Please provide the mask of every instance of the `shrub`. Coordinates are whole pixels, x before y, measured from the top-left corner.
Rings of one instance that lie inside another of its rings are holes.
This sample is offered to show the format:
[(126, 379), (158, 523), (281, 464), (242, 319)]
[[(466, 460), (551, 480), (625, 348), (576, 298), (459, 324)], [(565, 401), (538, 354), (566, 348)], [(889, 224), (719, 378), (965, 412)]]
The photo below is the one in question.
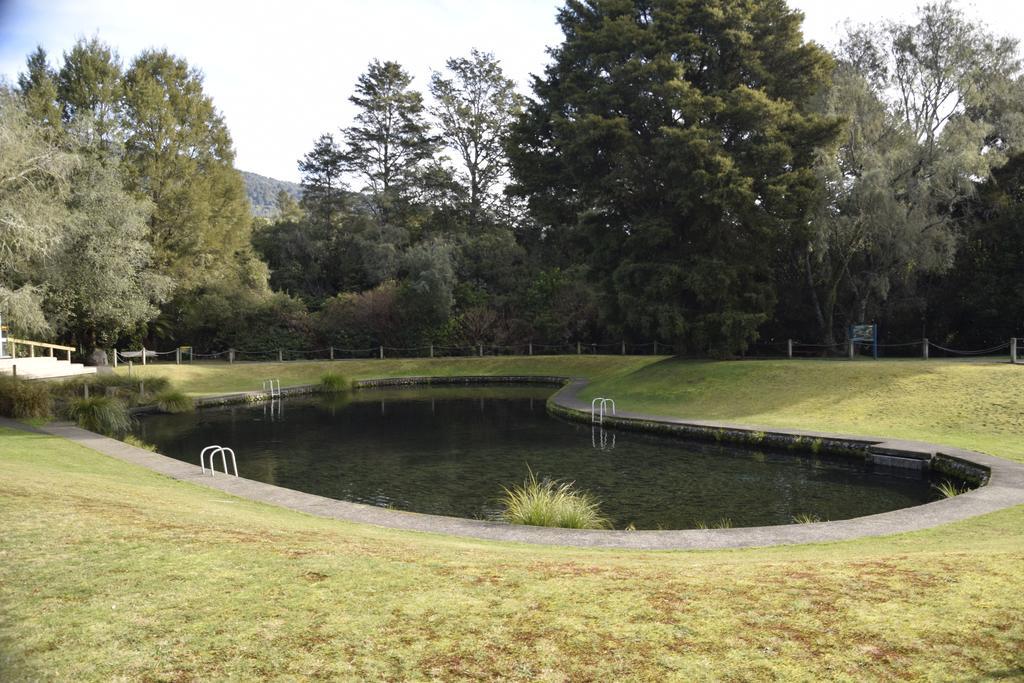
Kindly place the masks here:
[(194, 404), (192, 398), (188, 396), (180, 390), (172, 389), (166, 389), (155, 396), (153, 403), (162, 411), (168, 413), (181, 413), (192, 412), (194, 409)]
[(943, 498), (951, 498), (967, 492), (969, 489), (965, 487), (961, 487), (948, 480), (946, 480), (938, 484), (933, 484), (932, 488), (936, 490)]
[(547, 479), (539, 482), (532, 470), (528, 470), (528, 476), (523, 485), (504, 490), (502, 519), (510, 523), (537, 526), (583, 529), (600, 529), (609, 528), (609, 521), (601, 515), (598, 502), (591, 494), (574, 489), (574, 482), (563, 482)]
[(818, 515), (811, 513), (798, 513), (792, 516), (793, 524), (805, 524), (821, 522), (823, 521)]
[(52, 399), (50, 386), (44, 382), (26, 380), (8, 376), (0, 376), (0, 415), (16, 418), (49, 418), (52, 413)]
[(124, 403), (114, 398), (103, 396), (95, 396), (88, 399), (78, 399), (71, 402), (67, 409), (67, 416), (84, 429), (108, 435), (117, 435), (126, 433), (131, 425), (131, 419)]
[(320, 377), (320, 390), (325, 393), (343, 393), (348, 391), (351, 385), (350, 381), (342, 375), (337, 373), (327, 373)]

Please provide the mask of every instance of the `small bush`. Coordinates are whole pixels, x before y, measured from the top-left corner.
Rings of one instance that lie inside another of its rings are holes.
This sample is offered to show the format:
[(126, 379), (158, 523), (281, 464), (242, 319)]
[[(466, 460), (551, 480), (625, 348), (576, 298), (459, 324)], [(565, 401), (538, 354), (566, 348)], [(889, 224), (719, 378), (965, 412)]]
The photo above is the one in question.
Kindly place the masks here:
[(792, 516), (793, 524), (805, 524), (821, 522), (823, 521), (820, 516), (812, 513), (798, 513)]
[(107, 435), (120, 435), (126, 433), (131, 425), (131, 419), (124, 403), (114, 398), (103, 396), (95, 396), (88, 399), (80, 399), (72, 401), (67, 408), (67, 416), (85, 429)]
[(192, 398), (188, 396), (180, 390), (172, 389), (166, 389), (155, 396), (154, 402), (161, 411), (168, 413), (185, 413), (194, 411), (194, 404)]
[(949, 480), (945, 480), (939, 484), (933, 484), (932, 488), (936, 490), (943, 498), (951, 498), (967, 492), (969, 488), (958, 486)]
[(153, 444), (146, 442), (132, 434), (128, 433), (121, 440), (125, 443), (138, 448), (153, 452), (157, 452), (157, 446)]
[(0, 415), (15, 418), (49, 418), (52, 414), (52, 399), (50, 386), (44, 382), (26, 380), (10, 376), (0, 376)]
[(504, 490), (502, 519), (510, 523), (537, 526), (583, 529), (604, 529), (610, 526), (608, 520), (601, 515), (598, 501), (589, 493), (576, 490), (573, 482), (562, 482), (546, 479), (540, 482), (530, 469), (523, 485)]
[(319, 386), (321, 391), (325, 393), (343, 393), (348, 391), (351, 387), (351, 383), (347, 378), (340, 374), (336, 373), (327, 373), (321, 376)]

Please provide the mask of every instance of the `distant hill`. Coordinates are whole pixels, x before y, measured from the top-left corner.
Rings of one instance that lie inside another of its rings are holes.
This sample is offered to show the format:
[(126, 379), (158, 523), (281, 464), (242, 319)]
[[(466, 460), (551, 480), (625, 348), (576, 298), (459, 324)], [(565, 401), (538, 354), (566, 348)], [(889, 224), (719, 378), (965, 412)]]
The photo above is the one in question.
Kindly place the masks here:
[(301, 186), (296, 183), (276, 179), (245, 171), (239, 170), (244, 180), (248, 197), (251, 204), (254, 215), (260, 217), (271, 217), (276, 211), (276, 197), (279, 191), (284, 190), (297, 199), (301, 197)]

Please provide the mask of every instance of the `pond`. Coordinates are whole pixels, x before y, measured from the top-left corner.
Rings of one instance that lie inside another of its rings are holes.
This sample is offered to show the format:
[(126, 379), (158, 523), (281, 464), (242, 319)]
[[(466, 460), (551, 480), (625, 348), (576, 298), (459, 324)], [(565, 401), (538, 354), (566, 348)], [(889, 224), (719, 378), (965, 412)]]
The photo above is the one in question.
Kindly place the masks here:
[(201, 448), (211, 444), (230, 446), (237, 452), (240, 476), (332, 498), (409, 511), (470, 518), (497, 519), (503, 488), (522, 483), (530, 469), (539, 477), (575, 481), (577, 487), (595, 494), (615, 528), (682, 529), (706, 526), (755, 526), (791, 523), (796, 515), (813, 515), (822, 520), (840, 520), (921, 504), (938, 498), (928, 474), (892, 472), (852, 459), (740, 448), (610, 430), (564, 421), (546, 414), (545, 401), (554, 387), (525, 386), (458, 386), (367, 389), (342, 398), (326, 396), (293, 397), (267, 403), (204, 409), (191, 414), (142, 416), (134, 432), (164, 454), (196, 465)]

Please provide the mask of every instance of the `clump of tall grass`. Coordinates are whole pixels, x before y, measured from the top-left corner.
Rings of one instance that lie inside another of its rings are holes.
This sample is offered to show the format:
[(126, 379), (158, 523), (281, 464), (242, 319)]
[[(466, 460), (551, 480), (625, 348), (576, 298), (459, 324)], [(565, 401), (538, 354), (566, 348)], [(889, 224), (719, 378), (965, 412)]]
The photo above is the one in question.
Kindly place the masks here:
[(0, 415), (16, 418), (49, 418), (52, 413), (52, 398), (49, 385), (44, 382), (27, 380), (11, 376), (0, 376)]
[(725, 529), (732, 528), (733, 524), (731, 518), (722, 518), (715, 522), (709, 525), (705, 520), (698, 520), (695, 524), (697, 529), (705, 530), (712, 529)]
[(961, 487), (948, 480), (945, 480), (938, 484), (932, 484), (932, 488), (936, 490), (943, 498), (951, 498), (967, 492), (971, 489), (967, 487)]
[(581, 529), (605, 529), (610, 527), (609, 521), (601, 514), (599, 502), (589, 493), (575, 489), (575, 483), (545, 479), (539, 481), (533, 471), (528, 469), (528, 476), (522, 486), (516, 486), (511, 489), (504, 488), (502, 519), (508, 523), (536, 526)]
[(157, 446), (147, 442), (135, 436), (134, 434), (128, 433), (121, 440), (126, 444), (152, 452), (157, 452)]
[(194, 411), (194, 403), (191, 397), (187, 396), (184, 392), (174, 389), (165, 389), (154, 397), (154, 404), (162, 411), (168, 413), (185, 413)]
[(94, 396), (87, 399), (78, 399), (70, 402), (67, 408), (67, 416), (84, 429), (112, 436), (124, 434), (128, 431), (131, 425), (131, 419), (124, 403), (111, 397), (103, 396)]
[(800, 524), (805, 524), (821, 522), (823, 521), (821, 517), (816, 514), (810, 513), (797, 513), (792, 516), (793, 523)]
[(337, 373), (330, 372), (321, 376), (319, 386), (321, 392), (328, 393), (345, 393), (351, 388), (351, 382), (344, 376)]

